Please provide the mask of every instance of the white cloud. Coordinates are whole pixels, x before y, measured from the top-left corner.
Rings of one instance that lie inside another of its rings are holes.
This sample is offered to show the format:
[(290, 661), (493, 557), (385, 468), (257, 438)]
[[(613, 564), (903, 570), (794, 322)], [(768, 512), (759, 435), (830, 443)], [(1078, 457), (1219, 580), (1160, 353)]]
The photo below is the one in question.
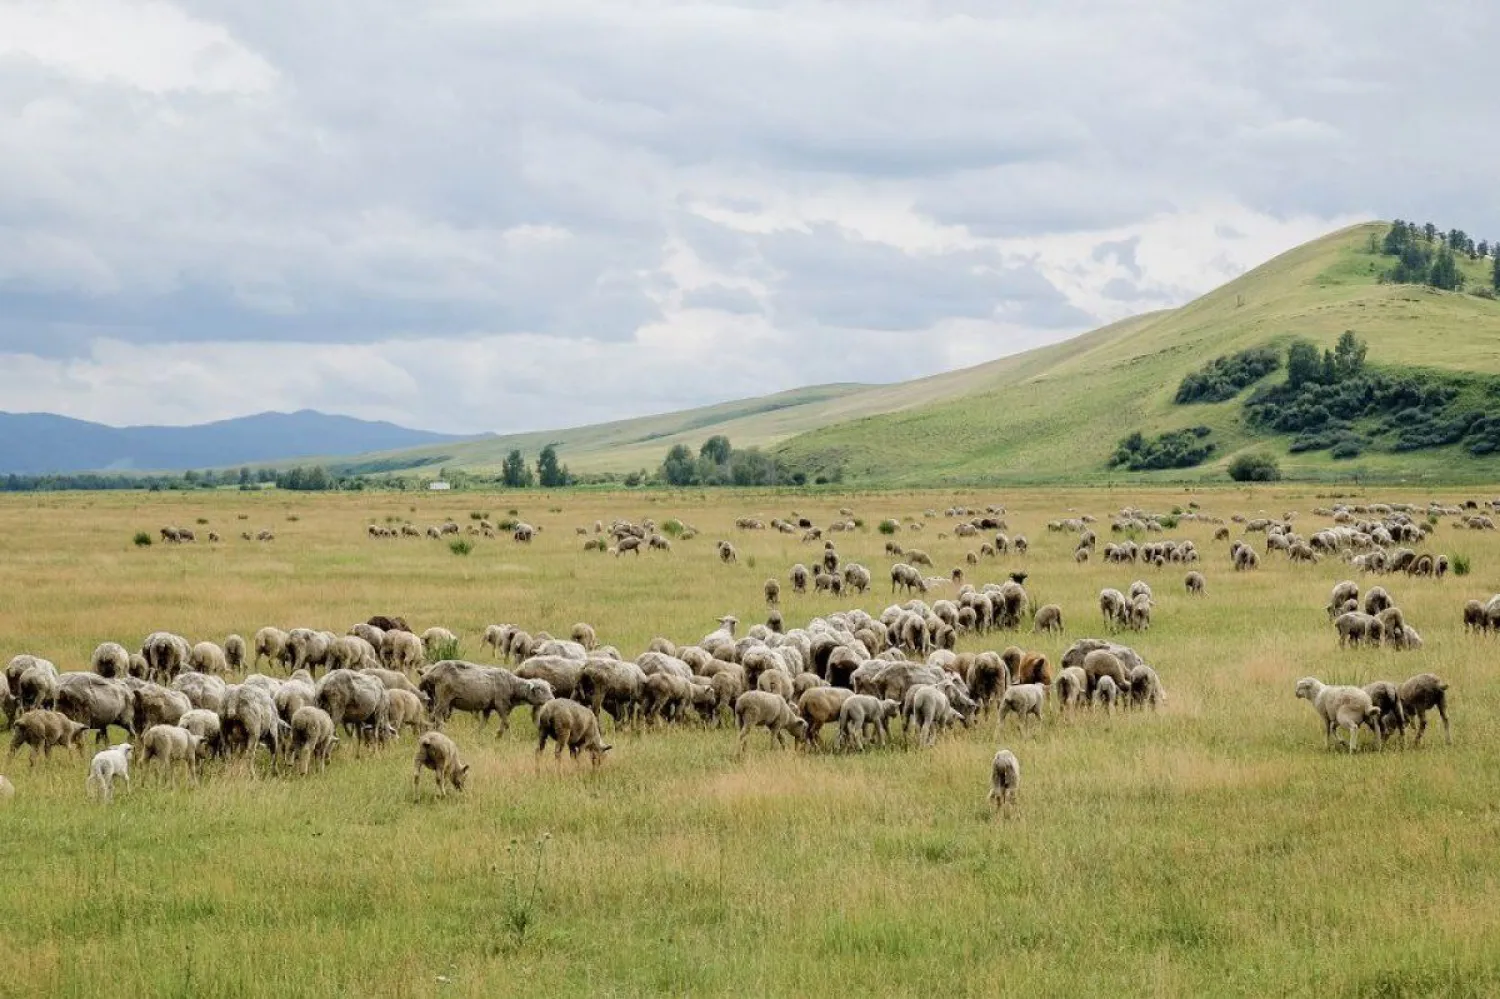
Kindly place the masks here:
[(1500, 156), (1500, 116), (1489, 93), (1444, 67), (1482, 65), (1500, 37), (1500, 9), (1475, 3), (1446, 18), (1395, 0), (1268, 10), (1247, 0), (1174, 1), (1144, 10), (1095, 0), (1004, 6), (965, 0), (808, 3), (797, 0), (525, 0), (439, 3), (20, 0), (0, 6), (0, 385), (8, 407), (50, 410), (112, 422), (191, 422), (270, 408), (312, 407), (448, 430), (501, 430), (577, 424), (822, 382), (908, 378), (1022, 349), (1138, 311), (1175, 305), (1318, 233), (1375, 213), (1417, 216), (1500, 237), (1500, 203), (1489, 172)]

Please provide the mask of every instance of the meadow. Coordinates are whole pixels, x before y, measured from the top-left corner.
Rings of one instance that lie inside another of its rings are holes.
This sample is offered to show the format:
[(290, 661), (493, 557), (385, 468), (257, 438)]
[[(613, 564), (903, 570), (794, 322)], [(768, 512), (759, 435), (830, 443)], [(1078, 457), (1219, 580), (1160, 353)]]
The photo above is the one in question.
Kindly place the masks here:
[[(168, 785), (136, 767), (134, 789), (106, 808), (85, 798), (86, 763), (64, 752), (31, 770), (22, 757), (5, 766), (19, 793), (0, 813), (5, 876), (0, 898), (0, 994), (11, 996), (977, 995), (1485, 996), (1500, 993), (1500, 639), (1463, 632), (1461, 604), (1500, 591), (1500, 534), (1439, 525), (1426, 549), (1471, 560), (1467, 577), (1381, 579), (1426, 641), (1422, 651), (1339, 650), (1323, 609), (1331, 584), (1355, 574), (1337, 558), (1302, 567), (1270, 555), (1255, 573), (1234, 573), (1211, 525), (1186, 521), (1165, 535), (1198, 543), (1208, 596), (1183, 593), (1184, 568), (1073, 563), (1073, 535), (1047, 532), (1047, 520), (1090, 512), (1102, 522), (1123, 506), (1279, 516), (1334, 503), (1317, 486), (1244, 489), (1026, 489), (801, 495), (768, 493), (284, 494), (85, 494), (0, 496), (0, 654), (31, 652), (78, 670), (105, 639), (135, 647), (156, 628), (217, 641), (270, 624), (339, 630), (378, 612), (455, 630), (478, 662), (482, 627), (502, 621), (563, 635), (580, 620), (632, 657), (657, 635), (691, 643), (731, 612), (747, 624), (765, 619), (762, 582), (816, 556), (794, 536), (733, 529), (736, 516), (802, 514), (825, 524), (848, 505), (866, 527), (835, 539), (842, 557), (869, 565), (877, 583), (866, 596), (782, 595), (788, 627), (854, 604), (877, 613), (891, 601), (880, 519), (999, 502), (1032, 548), (966, 570), (976, 584), (1024, 569), (1033, 602), (1063, 606), (1065, 634), (964, 636), (960, 652), (1018, 644), (1056, 657), (1076, 638), (1101, 635), (1097, 591), (1148, 580), (1159, 603), (1149, 632), (1123, 638), (1159, 670), (1169, 698), (1161, 712), (1087, 712), (1024, 732), (984, 719), (925, 750), (892, 747), (859, 755), (774, 749), (761, 731), (736, 759), (732, 727), (605, 732), (614, 748), (600, 769), (535, 760), (532, 722), (519, 710), (504, 740), (460, 714), (447, 727), (474, 768), (465, 794), (411, 801), (412, 736), (358, 760), (346, 743), (326, 774), (256, 780), (211, 766), (200, 786)], [(1329, 753), (1311, 707), (1292, 696), (1298, 676), (1362, 683), (1426, 671), (1450, 682), (1454, 745), (1432, 732), (1421, 749)], [(544, 530), (530, 546), (483, 538), (463, 557), (442, 541), (368, 539), (366, 524), (503, 518), (511, 508)], [(684, 520), (702, 533), (667, 553), (617, 559), (584, 550), (574, 528), (617, 517)], [(1018, 810), (998, 821), (985, 801), (990, 756), (1003, 744), (1018, 753), (1024, 774)], [(928, 551), (944, 573), (982, 539), (937, 538), (953, 524), (941, 516), (895, 540)], [(135, 547), (131, 535), (172, 524), (222, 532), (224, 544)], [(1344, 500), (1453, 501), (1487, 494), (1379, 489)], [(739, 563), (720, 565), (712, 547), (720, 537), (737, 544)], [(265, 527), (277, 533), (270, 545), (238, 539)]]

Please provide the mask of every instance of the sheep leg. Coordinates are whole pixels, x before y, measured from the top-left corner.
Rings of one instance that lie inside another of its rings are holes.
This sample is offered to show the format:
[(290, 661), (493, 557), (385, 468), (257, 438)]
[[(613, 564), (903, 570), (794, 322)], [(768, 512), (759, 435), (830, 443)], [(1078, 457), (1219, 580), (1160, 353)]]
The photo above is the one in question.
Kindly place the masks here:
[(1358, 732), (1359, 726), (1357, 722), (1348, 726), (1349, 746), (1349, 752), (1353, 754), (1357, 751)]
[(1445, 744), (1452, 746), (1450, 723), (1446, 711), (1445, 701), (1439, 701), (1436, 707), (1442, 721), (1445, 733)]
[(1427, 727), (1426, 714), (1425, 710), (1417, 715), (1418, 726), (1418, 730), (1413, 742), (1414, 748), (1419, 747)]

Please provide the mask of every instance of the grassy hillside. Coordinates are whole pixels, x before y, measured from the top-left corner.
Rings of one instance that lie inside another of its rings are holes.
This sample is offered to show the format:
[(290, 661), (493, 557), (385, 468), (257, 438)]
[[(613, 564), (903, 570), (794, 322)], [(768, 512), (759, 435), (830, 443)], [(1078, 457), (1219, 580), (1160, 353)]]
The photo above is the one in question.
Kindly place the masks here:
[[(1144, 478), (1221, 478), (1229, 458), (1250, 445), (1279, 452), (1286, 474), (1311, 478), (1367, 477), (1490, 481), (1500, 476), (1500, 458), (1475, 459), (1454, 448), (1399, 454), (1376, 454), (1338, 463), (1323, 453), (1287, 455), (1287, 439), (1256, 437), (1243, 424), (1241, 400), (1187, 407), (1173, 405), (1173, 395), (1182, 378), (1218, 355), (1301, 336), (1330, 347), (1341, 332), (1351, 328), (1367, 341), (1372, 364), (1500, 374), (1500, 303), (1465, 293), (1447, 293), (1416, 286), (1377, 284), (1376, 276), (1391, 260), (1368, 252), (1369, 236), (1384, 226), (1374, 223), (1346, 229), (1290, 251), (1186, 306), (1008, 359), (985, 389), (901, 412), (858, 419), (803, 434), (777, 450), (787, 461), (809, 470), (843, 466), (848, 478), (889, 483), (1103, 481), (1124, 475), (1106, 468), (1107, 458), (1122, 435), (1136, 429), (1151, 433), (1199, 424), (1210, 426), (1221, 445), (1216, 461), (1196, 469), (1144, 474)], [(1465, 261), (1473, 286), (1481, 284), (1481, 268)]]

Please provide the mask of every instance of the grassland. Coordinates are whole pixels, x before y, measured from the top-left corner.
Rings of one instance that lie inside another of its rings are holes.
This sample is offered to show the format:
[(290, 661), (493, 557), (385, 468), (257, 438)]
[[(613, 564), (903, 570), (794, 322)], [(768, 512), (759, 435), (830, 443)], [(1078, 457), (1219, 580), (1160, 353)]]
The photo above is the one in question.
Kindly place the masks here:
[[(735, 516), (799, 511), (823, 523), (848, 504), (868, 523), (959, 503), (1006, 502), (1011, 532), (1029, 535), (1032, 552), (970, 570), (978, 582), (1024, 567), (1034, 598), (1064, 606), (1067, 635), (965, 638), (961, 650), (1020, 643), (1056, 655), (1074, 638), (1097, 633), (1096, 592), (1147, 578), (1160, 603), (1153, 629), (1132, 642), (1160, 670), (1170, 696), (1164, 711), (1056, 720), (1024, 736), (983, 723), (922, 752), (895, 749), (856, 756), (775, 751), (759, 736), (744, 760), (733, 759), (730, 732), (696, 729), (613, 734), (614, 751), (598, 773), (534, 764), (524, 711), (502, 742), (461, 716), (449, 726), (475, 768), (466, 796), (410, 801), (411, 740), (359, 760), (341, 750), (327, 775), (250, 781), (241, 773), (211, 773), (200, 787), (162, 787), (143, 773), (111, 809), (87, 804), (77, 758), (9, 768), (19, 796), (0, 811), (6, 878), (0, 897), (0, 992), (7, 996), (883, 995), (1480, 996), (1500, 993), (1500, 691), (1495, 640), (1462, 633), (1461, 602), (1500, 590), (1500, 536), (1439, 526), (1432, 548), (1473, 560), (1468, 578), (1383, 580), (1427, 641), (1420, 653), (1339, 652), (1321, 609), (1341, 563), (1295, 568), (1274, 557), (1258, 573), (1234, 574), (1206, 524), (1177, 529), (1204, 549), (1209, 596), (1191, 601), (1181, 592), (1181, 570), (1073, 564), (1070, 539), (1043, 529), (1065, 510), (1103, 515), (1128, 503), (1160, 511), (1195, 500), (1211, 513), (1308, 511), (1322, 502), (1313, 486), (1250, 490), (1112, 489), (903, 492), (810, 496), (762, 494), (528, 494), (519, 512), (546, 529), (531, 547), (484, 540), (465, 558), (434, 541), (369, 541), (364, 525), (393, 516), (423, 524), (511, 507), (512, 496), (67, 495), (0, 498), (4, 655), (30, 650), (77, 670), (99, 640), (135, 643), (156, 627), (219, 640), (270, 623), (338, 628), (377, 612), (454, 628), (477, 659), (479, 629), (498, 620), (559, 632), (584, 619), (630, 655), (657, 634), (693, 641), (723, 612), (760, 620), (762, 580), (810, 557), (806, 546), (773, 533), (732, 531)], [(1360, 682), (1429, 670), (1451, 681), (1456, 745), (1350, 756), (1325, 751), (1311, 709), (1291, 695), (1297, 676)], [(583, 552), (572, 527), (615, 516), (681, 517), (704, 532), (669, 555), (620, 560)], [(271, 526), (275, 544), (133, 548), (132, 533), (201, 518), (226, 535)], [(1015, 749), (1025, 770), (1019, 814), (996, 823), (984, 805), (988, 761), (999, 742)], [(884, 576), (883, 536), (869, 529), (838, 540), (841, 552)], [(940, 569), (963, 562), (966, 541), (937, 539), (937, 523), (919, 536)], [(787, 596), (785, 612), (794, 624), (853, 602)], [(711, 543), (724, 536), (741, 548), (738, 566), (718, 565)], [(890, 599), (881, 585), (859, 603), (876, 612)], [(527, 903), (540, 852), (540, 890)], [(1379, 495), (1425, 501), (1426, 491)]]

